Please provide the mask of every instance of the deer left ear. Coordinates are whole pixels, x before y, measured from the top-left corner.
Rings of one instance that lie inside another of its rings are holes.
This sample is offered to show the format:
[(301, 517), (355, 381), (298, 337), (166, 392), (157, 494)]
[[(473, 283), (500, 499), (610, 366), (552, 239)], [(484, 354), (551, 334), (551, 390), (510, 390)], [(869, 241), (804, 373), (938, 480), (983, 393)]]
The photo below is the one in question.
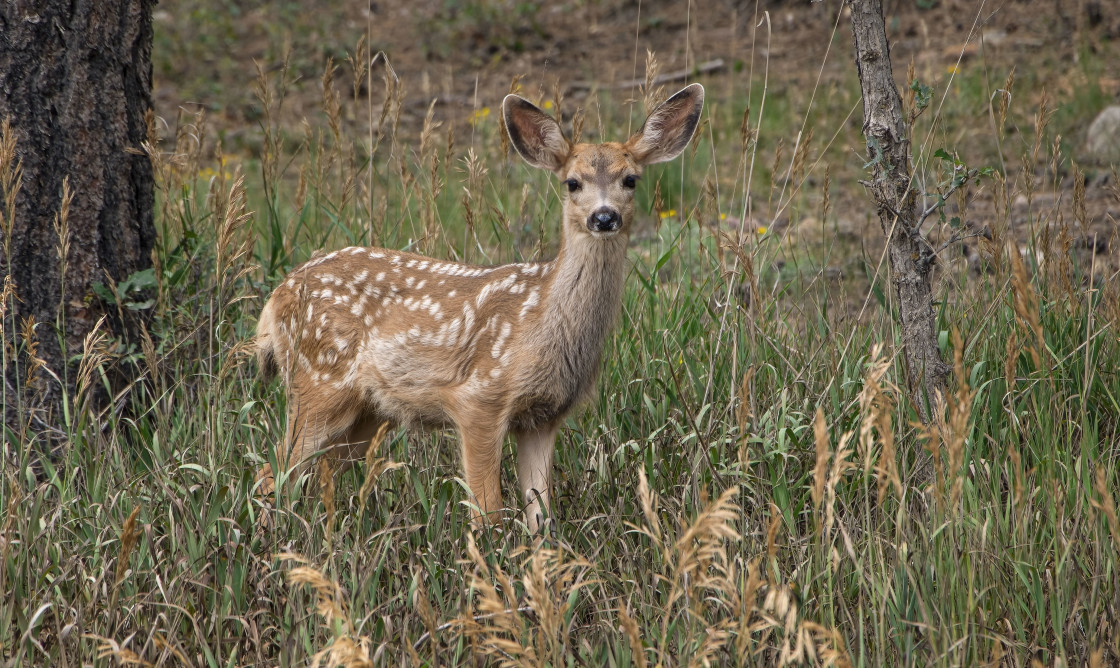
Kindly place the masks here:
[(668, 161), (678, 156), (687, 146), (695, 134), (703, 108), (705, 92), (701, 84), (691, 84), (675, 94), (654, 109), (644, 123), (641, 129), (625, 143), (638, 163), (645, 165)]

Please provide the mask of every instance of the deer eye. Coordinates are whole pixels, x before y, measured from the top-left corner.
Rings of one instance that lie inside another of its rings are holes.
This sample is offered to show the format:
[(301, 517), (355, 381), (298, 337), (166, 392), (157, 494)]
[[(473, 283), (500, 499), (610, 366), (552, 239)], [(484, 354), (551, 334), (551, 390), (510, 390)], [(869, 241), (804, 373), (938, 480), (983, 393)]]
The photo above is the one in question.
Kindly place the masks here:
[(624, 177), (622, 184), (626, 188), (631, 189), (635, 189), (638, 177), (634, 175), (628, 175)]
[(564, 182), (568, 189), (568, 191), (573, 193), (580, 189), (581, 185), (579, 181), (573, 178), (574, 179), (569, 179)]

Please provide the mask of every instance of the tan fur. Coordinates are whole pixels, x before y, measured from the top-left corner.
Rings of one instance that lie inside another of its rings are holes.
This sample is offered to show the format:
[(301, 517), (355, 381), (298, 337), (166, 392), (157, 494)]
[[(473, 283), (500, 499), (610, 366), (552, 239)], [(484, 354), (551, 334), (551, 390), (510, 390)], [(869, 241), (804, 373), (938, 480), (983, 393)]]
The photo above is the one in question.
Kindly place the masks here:
[[(661, 104), (629, 142), (570, 146), (553, 120), (524, 99), (510, 95), (502, 106), (514, 147), (531, 164), (556, 172), (564, 198), (561, 251), (553, 261), (481, 267), (439, 261), (413, 254), (377, 248), (346, 248), (311, 260), (294, 270), (274, 291), (259, 319), (257, 341), (262, 370), (278, 372), (287, 388), (289, 417), (285, 448), (287, 466), (300, 469), (320, 450), (346, 461), (361, 457), (374, 431), (384, 421), (420, 428), (454, 426), (460, 433), (466, 479), (481, 517), (500, 509), (499, 471), (502, 440), (511, 431), (519, 443), (519, 476), (530, 530), (537, 531), (548, 504), (548, 483), (554, 439), (562, 419), (594, 389), (604, 344), (621, 305), (629, 227), (633, 218), (633, 188), (625, 187), (626, 176), (639, 176), (644, 165), (676, 157), (692, 138), (703, 102), (703, 89), (695, 83)], [(590, 216), (607, 210), (618, 213), (618, 229), (599, 232)], [(259, 472), (260, 494), (271, 492), (274, 484), (270, 466)], [(567, 179), (577, 179), (580, 189), (569, 193)]]

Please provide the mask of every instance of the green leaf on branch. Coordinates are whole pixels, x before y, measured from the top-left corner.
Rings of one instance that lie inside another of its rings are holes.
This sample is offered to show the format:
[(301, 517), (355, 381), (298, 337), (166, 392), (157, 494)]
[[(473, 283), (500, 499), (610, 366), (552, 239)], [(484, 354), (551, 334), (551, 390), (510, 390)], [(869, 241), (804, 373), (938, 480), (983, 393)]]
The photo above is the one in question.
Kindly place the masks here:
[[(145, 310), (154, 306), (154, 299), (148, 298), (145, 292), (156, 289), (158, 285), (154, 268), (148, 268), (132, 274), (117, 284), (117, 292), (124, 307), (132, 311)], [(103, 283), (97, 282), (92, 284), (91, 288), (98, 298), (107, 303), (116, 303), (117, 299), (110, 288)]]
[(884, 156), (882, 149), (877, 140), (873, 137), (868, 137), (868, 147), (874, 155), (863, 167), (865, 169), (871, 168), (882, 163)]
[(954, 166), (958, 166), (964, 164), (955, 156), (950, 154), (943, 148), (939, 148), (934, 152), (933, 157), (953, 163)]
[(922, 84), (916, 79), (910, 84), (910, 89), (915, 95), (915, 102), (916, 110), (920, 112), (929, 106), (933, 92), (933, 88)]

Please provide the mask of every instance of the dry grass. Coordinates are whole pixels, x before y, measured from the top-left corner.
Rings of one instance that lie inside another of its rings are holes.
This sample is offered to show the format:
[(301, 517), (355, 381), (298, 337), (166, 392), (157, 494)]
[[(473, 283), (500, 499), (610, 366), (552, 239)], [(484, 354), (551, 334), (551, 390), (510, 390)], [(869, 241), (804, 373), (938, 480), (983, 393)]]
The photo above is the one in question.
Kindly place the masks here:
[[(1120, 440), (1116, 275), (1076, 260), (1076, 233), (1061, 222), (1093, 223), (1087, 192), (1075, 191), (1069, 215), (1053, 201), (1067, 162), (1048, 127), (1061, 99), (1022, 109), (1028, 79), (1000, 72), (1003, 93), (991, 97), (994, 163), (1017, 165), (982, 185), (998, 194), (984, 274), (944, 261), (939, 292), (945, 353), (954, 358), (954, 382), (930, 426), (914, 427), (916, 413), (902, 392), (890, 280), (873, 245), (799, 241), (793, 233), (811, 210), (828, 230), (845, 214), (839, 192), (862, 174), (835, 156), (850, 102), (818, 109), (802, 135), (786, 100), (712, 87), (704, 135), (681, 162), (650, 170), (642, 188), (622, 325), (609, 344), (598, 397), (563, 432), (556, 456), (556, 538), (527, 537), (515, 521), (472, 534), (452, 437), (378, 431), (364, 461), (342, 474), (329, 462), (277, 497), (265, 525), (252, 472), (275, 458), (287, 408), (280, 391), (256, 382), (247, 344), (264, 297), (280, 275), (320, 247), (375, 243), (469, 261), (496, 262), (546, 256), (556, 248), (558, 207), (549, 176), (514, 167), (496, 115), (470, 108), (471, 136), (455, 136), (442, 108), (419, 104), (423, 132), (414, 140), (398, 133), (408, 90), (385, 58), (361, 44), (350, 59), (329, 62), (320, 81), (322, 113), (294, 135), (276, 121), (295, 74), (287, 66), (257, 73), (256, 94), (262, 106), (259, 154), (250, 159), (225, 153), (203, 114), (182, 116), (163, 142), (148, 142), (159, 182), (157, 289), (149, 337), (119, 345), (97, 327), (80, 350), (64, 449), (36, 476), (27, 407), (6, 386), (3, 406), (25, 425), (3, 434), (0, 518), (0, 657), (5, 665), (639, 665), (1110, 665), (1120, 659), (1120, 524), (1115, 507)], [(34, 352), (52, 323), (11, 323), (16, 290), (8, 283), (0, 294), (2, 361), (23, 382), (53, 382)], [(573, 134), (622, 133), (629, 121), (626, 95), (572, 99), (553, 89), (550, 102)], [(9, 130), (0, 125), (0, 213), (5, 245), (21, 173)], [(115, 408), (92, 416), (88, 398), (114, 365), (126, 365), (140, 380), (115, 395)], [(938, 123), (965, 123), (974, 99), (916, 117), (916, 136)], [(845, 278), (842, 290), (858, 292), (854, 308), (824, 272), (843, 253), (866, 278)], [(664, 96), (653, 84), (658, 65), (652, 52), (635, 108)], [(1011, 216), (1021, 197), (1033, 223), (1025, 243)], [(1002, 155), (1010, 127), (1021, 128), (1019, 156)], [(68, 256), (63, 216), (56, 262)]]

